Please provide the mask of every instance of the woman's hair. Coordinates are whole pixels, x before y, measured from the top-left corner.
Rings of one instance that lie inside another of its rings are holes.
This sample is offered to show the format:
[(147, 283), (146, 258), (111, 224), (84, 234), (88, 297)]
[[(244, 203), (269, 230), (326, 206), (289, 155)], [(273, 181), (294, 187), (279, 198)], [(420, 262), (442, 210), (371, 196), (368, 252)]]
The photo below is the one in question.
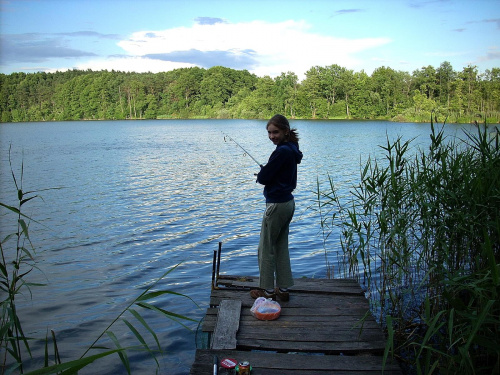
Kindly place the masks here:
[(277, 114), (271, 118), (268, 122), (266, 126), (266, 128), (271, 124), (286, 132), (285, 133), (286, 137), (286, 141), (288, 141), (293, 142), (298, 144), (299, 140), (299, 138), (298, 133), (296, 129), (291, 129), (290, 126), (288, 119), (284, 116), (280, 114)]

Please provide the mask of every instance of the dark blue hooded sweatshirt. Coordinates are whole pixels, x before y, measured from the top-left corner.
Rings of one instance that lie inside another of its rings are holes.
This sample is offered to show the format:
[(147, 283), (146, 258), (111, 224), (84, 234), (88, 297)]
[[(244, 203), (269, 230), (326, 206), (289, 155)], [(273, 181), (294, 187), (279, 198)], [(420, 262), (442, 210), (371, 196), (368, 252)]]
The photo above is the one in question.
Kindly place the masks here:
[(257, 182), (264, 185), (264, 195), (266, 199), (266, 203), (280, 203), (287, 202), (293, 199), (292, 191), (296, 188), (297, 180), (297, 165), (301, 162), (303, 155), (299, 148), (298, 144), (293, 142), (283, 142), (277, 146), (271, 155), (267, 164), (263, 166), (257, 176)]

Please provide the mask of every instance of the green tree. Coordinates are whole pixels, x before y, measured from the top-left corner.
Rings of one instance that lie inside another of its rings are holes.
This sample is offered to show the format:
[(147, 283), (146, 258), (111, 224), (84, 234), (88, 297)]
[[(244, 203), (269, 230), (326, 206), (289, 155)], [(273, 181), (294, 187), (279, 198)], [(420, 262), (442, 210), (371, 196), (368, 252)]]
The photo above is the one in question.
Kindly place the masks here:
[(500, 68), (493, 68), (493, 69), (485, 71), (484, 78), (481, 83), (482, 90), (483, 100), (485, 104), (485, 111), (488, 116), (492, 116), (496, 113), (500, 112)]
[(397, 98), (401, 95), (399, 84), (398, 76), (397, 72), (390, 68), (386, 67), (379, 67), (372, 74), (373, 93), (378, 95), (371, 96), (375, 107), (375, 116), (392, 116), (392, 110), (397, 102)]
[(436, 71), (433, 67), (429, 65), (413, 72), (414, 88), (418, 90), (426, 95), (428, 99), (433, 99), (436, 95), (437, 86)]
[(327, 105), (327, 117), (330, 117), (331, 107), (335, 104), (338, 97), (342, 97), (344, 85), (342, 81), (345, 73), (346, 69), (336, 64), (325, 67), (317, 67), (318, 72), (320, 81), (321, 92), (322, 96), (326, 99)]
[(449, 107), (453, 114), (456, 120), (462, 116), (465, 111), (464, 110), (466, 101), (464, 92), (465, 88), (465, 82), (460, 79), (458, 79), (453, 82), (451, 86), (454, 94), (451, 98), (450, 105)]
[(371, 87), (371, 77), (367, 75), (364, 71), (353, 73), (353, 82), (351, 86), (353, 88), (353, 92), (351, 96), (351, 104), (350, 115), (356, 118), (367, 119), (374, 117), (373, 104), (373, 93)]
[(203, 104), (208, 105), (213, 107), (217, 105), (224, 106), (228, 101), (230, 97), (237, 94), (243, 87), (248, 86), (251, 88), (257, 81), (256, 77), (247, 71), (242, 71), (238, 72), (232, 69), (219, 66), (208, 69), (205, 73), (200, 88), (200, 98)]
[(310, 112), (309, 113), (311, 118), (315, 119), (317, 117), (319, 109), (323, 100), (323, 91), (321, 79), (321, 73), (319, 67), (313, 67), (306, 72), (306, 77), (300, 86), (299, 95), (308, 108)]
[(152, 94), (148, 94), (146, 97), (146, 108), (144, 113), (144, 117), (147, 119), (156, 119), (157, 117), (158, 106), (156, 97)]
[(193, 103), (200, 98), (200, 92), (201, 84), (206, 70), (196, 67), (191, 68), (184, 68), (176, 70), (175, 79), (169, 84), (168, 89), (170, 93), (169, 97), (173, 104), (175, 103), (174, 107), (176, 111), (188, 112)]
[(446, 107), (450, 107), (450, 100), (452, 92), (451, 91), (452, 83), (456, 78), (456, 73), (453, 69), (451, 64), (446, 61), (441, 63), (440, 67), (436, 70), (438, 84), (439, 96), (439, 103), (442, 105), (446, 105)]
[(292, 72), (285, 73), (281, 73), (281, 75), (275, 78), (275, 88), (276, 103), (277, 112), (283, 113), (283, 115), (293, 118), (295, 117), (295, 111), (294, 107), (297, 99), (298, 82), (298, 78), (296, 74)]
[(2, 122), (97, 119), (155, 118), (159, 116), (186, 118), (197, 116), (219, 118), (237, 117), (246, 118), (262, 118), (279, 111), (289, 117), (316, 118), (342, 117), (391, 119), (399, 115), (398, 120), (410, 120), (418, 113), (425, 114), (420, 95), (425, 95), (427, 99), (436, 101), (435, 110), (442, 112), (449, 111), (454, 121), (469, 121), (485, 114), (491, 123), (498, 121), (500, 117), (498, 67), (479, 75), (477, 67), (469, 66), (457, 74), (448, 62), (443, 62), (436, 71), (431, 65), (415, 71), (411, 74), (386, 67), (379, 67), (369, 76), (364, 72), (354, 72), (336, 64), (324, 67), (315, 66), (307, 71), (305, 79), (300, 84), (294, 72), (283, 73), (275, 78), (257, 77), (245, 70), (236, 70), (219, 66), (206, 70), (202, 68), (185, 68), (159, 73), (132, 73), (113, 71), (70, 70), (66, 72), (0, 75), (0, 118)]
[(355, 79), (354, 75), (353, 70), (344, 69), (340, 75), (340, 91), (344, 94), (345, 108), (345, 113), (347, 118), (351, 117), (350, 108), (350, 103), (351, 97), (354, 93), (356, 89), (354, 83), (355, 83)]
[(478, 112), (479, 110), (478, 100), (479, 92), (477, 91), (478, 87), (478, 72), (476, 66), (469, 65), (465, 67), (461, 73), (459, 73), (459, 77), (465, 84), (465, 93), (464, 91), (466, 102), (466, 110), (469, 115), (474, 112)]

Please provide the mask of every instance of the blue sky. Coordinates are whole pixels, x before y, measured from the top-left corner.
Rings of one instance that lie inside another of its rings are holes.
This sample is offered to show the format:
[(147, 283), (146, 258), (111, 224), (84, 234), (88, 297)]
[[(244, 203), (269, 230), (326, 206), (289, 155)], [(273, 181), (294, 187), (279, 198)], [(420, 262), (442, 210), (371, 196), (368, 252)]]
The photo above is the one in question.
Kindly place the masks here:
[(233, 0), (229, 1), (217, 0), (0, 0), (0, 73), (48, 71), (79, 69), (157, 72), (192, 66), (208, 67), (220, 65), (235, 69), (246, 69), (260, 76), (268, 75), (272, 77), (291, 71), (301, 78), (310, 67), (336, 64), (355, 71), (363, 70), (369, 74), (381, 66), (409, 72), (431, 65), (437, 69), (442, 62), (449, 61), (457, 72), (472, 63), (480, 72), (500, 66), (500, 0), (376, 0), (364, 1), (320, 0)]

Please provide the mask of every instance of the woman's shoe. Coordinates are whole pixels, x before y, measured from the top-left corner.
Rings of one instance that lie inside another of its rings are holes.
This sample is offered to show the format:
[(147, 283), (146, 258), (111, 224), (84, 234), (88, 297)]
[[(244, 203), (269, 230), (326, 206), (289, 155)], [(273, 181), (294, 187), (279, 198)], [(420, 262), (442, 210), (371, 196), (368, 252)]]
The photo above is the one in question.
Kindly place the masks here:
[(284, 291), (279, 288), (276, 288), (275, 291), (276, 296), (282, 301), (285, 302), (289, 301), (290, 298), (288, 290)]
[(267, 292), (265, 289), (255, 289), (250, 291), (250, 294), (253, 299), (256, 299), (260, 297), (263, 297), (267, 299), (270, 298), (274, 300), (276, 300), (276, 294)]

